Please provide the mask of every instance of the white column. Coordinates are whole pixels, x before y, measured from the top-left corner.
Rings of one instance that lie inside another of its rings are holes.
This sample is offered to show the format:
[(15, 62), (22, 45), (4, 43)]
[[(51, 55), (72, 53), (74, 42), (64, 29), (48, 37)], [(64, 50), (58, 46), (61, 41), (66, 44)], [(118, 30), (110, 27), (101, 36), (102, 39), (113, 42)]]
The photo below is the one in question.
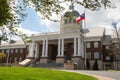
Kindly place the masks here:
[(64, 56), (64, 39), (62, 37), (62, 45), (61, 52), (61, 56)]
[(76, 38), (74, 38), (74, 55), (72, 56), (76, 56)]
[(47, 58), (48, 54), (48, 40), (46, 40), (45, 52), (45, 55)]
[(34, 42), (33, 40), (29, 47), (29, 56), (27, 57), (34, 57)]
[(84, 42), (82, 40), (82, 57), (84, 57), (84, 52), (85, 54), (84, 49)]
[(78, 38), (78, 55), (79, 57), (81, 53), (80, 52), (80, 45), (81, 47), (80, 43), (81, 43), (79, 36)]
[(82, 43), (82, 39), (80, 39), (80, 56), (82, 56), (82, 46), (83, 48)]
[(36, 43), (35, 50), (35, 59), (39, 58), (39, 44)]
[(42, 52), (42, 57), (46, 56), (45, 55), (44, 52), (45, 54), (45, 40), (43, 40)]
[(61, 50), (60, 51), (61, 47), (61, 39), (58, 39), (58, 55), (56, 56), (60, 56)]

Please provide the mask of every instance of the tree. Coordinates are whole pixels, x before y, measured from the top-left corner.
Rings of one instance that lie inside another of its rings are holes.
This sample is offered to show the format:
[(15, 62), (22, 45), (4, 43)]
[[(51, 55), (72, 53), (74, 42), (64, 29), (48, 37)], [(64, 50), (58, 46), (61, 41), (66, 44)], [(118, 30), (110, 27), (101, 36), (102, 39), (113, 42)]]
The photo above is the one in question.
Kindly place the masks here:
[[(58, 15), (66, 8), (62, 7), (64, 6), (60, 4), (64, 3), (71, 2), (73, 3), (76, 3), (83, 6), (88, 9), (92, 10), (93, 11), (98, 10), (103, 6), (104, 6), (106, 10), (107, 7), (112, 8), (114, 7), (112, 5), (111, 7), (111, 2), (108, 0), (81, 0), (83, 1), (79, 0), (23, 0), (24, 2), (30, 6), (34, 7), (36, 11), (37, 11), (45, 17), (43, 18), (52, 19), (49, 17), (53, 15), (51, 14), (55, 14), (54, 13)], [(56, 21), (55, 19), (54, 21)]]
[(6, 57), (6, 54), (1, 52), (0, 53), (0, 60), (1, 60)]
[(86, 64), (87, 70), (90, 70), (90, 63), (88, 59), (87, 58)]
[[(52, 15), (54, 14), (58, 15), (62, 13), (63, 12), (65, 8), (61, 4), (69, 2), (77, 3), (78, 4), (84, 6), (84, 7), (93, 11), (95, 10), (99, 10), (100, 8), (100, 7), (104, 6), (106, 10), (107, 7), (112, 7), (111, 4), (112, 3), (108, 0), (82, 0), (84, 1), (78, 0), (0, 0), (0, 27), (6, 26), (6, 27), (10, 32), (11, 33), (14, 35), (18, 35), (19, 37), (19, 32), (18, 34), (15, 32), (19, 31), (14, 28), (18, 27), (21, 22), (22, 21), (23, 21), (26, 15), (24, 12), (28, 7), (34, 9), (38, 12), (44, 17), (42, 18), (46, 18), (50, 20), (57, 21), (57, 20), (51, 18)], [(1, 39), (2, 40), (4, 40), (3, 36)], [(22, 33), (21, 36), (24, 36)], [(6, 36), (8, 36), (7, 33)], [(17, 3), (15, 2), (18, 1)]]
[(120, 33), (120, 28), (117, 27), (118, 22), (112, 22), (113, 30), (114, 36), (116, 40), (116, 42), (112, 43), (111, 47), (111, 51), (112, 51), (114, 57), (114, 61), (118, 62), (117, 63), (117, 70), (119, 70), (120, 68), (119, 69), (120, 59), (120, 35), (119, 31)]
[(16, 34), (17, 30), (14, 28), (18, 27), (21, 22), (24, 18), (26, 14), (23, 12), (25, 8), (24, 4), (23, 6), (24, 3), (19, 3), (19, 5), (15, 4), (16, 3), (12, 0), (0, 0), (0, 32), (1, 30), (0, 35), (0, 43), (1, 45), (1, 41), (7, 41), (8, 40), (8, 36), (10, 32), (12, 35), (17, 35), (20, 33)]
[(98, 65), (98, 63), (96, 59), (93, 66), (93, 70), (99, 70)]

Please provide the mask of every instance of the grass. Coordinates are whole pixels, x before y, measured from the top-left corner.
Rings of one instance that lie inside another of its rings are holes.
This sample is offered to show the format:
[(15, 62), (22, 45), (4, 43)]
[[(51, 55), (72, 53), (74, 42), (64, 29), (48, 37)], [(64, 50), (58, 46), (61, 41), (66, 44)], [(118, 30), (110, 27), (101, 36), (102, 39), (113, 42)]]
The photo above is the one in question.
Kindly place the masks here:
[(0, 80), (97, 80), (97, 79), (93, 77), (80, 74), (67, 72), (54, 70), (45, 69), (37, 68), (24, 68), (10, 67), (0, 67)]

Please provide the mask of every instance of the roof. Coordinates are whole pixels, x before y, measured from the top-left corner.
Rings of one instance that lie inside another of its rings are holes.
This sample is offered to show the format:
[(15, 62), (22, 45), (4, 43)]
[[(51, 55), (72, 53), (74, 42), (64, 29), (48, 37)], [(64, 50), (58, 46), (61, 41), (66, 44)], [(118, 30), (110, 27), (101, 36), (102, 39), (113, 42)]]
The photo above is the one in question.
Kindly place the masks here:
[(13, 39), (9, 45), (9, 42), (3, 43), (2, 46), (15, 45), (24, 45), (25, 44), (23, 40), (22, 39), (18, 39), (20, 40), (13, 41)]
[(86, 32), (86, 37), (97, 37), (95, 36), (100, 37), (101, 36), (102, 37), (104, 33), (105, 29), (106, 28), (100, 27), (94, 27), (92, 28), (88, 28), (89, 32), (87, 34)]

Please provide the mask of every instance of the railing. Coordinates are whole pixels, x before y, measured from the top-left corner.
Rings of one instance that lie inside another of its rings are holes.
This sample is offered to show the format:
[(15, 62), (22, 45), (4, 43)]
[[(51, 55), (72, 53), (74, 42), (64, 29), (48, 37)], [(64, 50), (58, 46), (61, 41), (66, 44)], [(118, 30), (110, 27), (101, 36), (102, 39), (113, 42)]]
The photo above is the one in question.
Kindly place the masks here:
[(47, 32), (45, 33), (44, 33), (32, 34), (32, 36), (36, 36), (45, 35), (57, 34), (60, 34), (60, 32)]

